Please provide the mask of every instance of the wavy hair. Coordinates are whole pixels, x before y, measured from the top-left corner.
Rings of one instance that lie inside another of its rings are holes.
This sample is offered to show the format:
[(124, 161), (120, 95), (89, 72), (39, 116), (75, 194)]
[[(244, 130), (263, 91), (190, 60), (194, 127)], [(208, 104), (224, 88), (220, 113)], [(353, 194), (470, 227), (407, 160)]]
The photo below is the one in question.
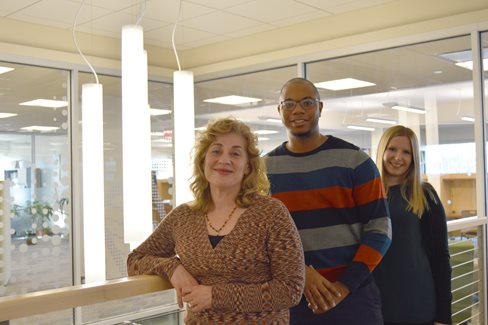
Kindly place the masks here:
[(383, 134), (379, 142), (377, 153), (376, 163), (381, 174), (381, 178), (387, 193), (389, 186), (388, 179), (388, 175), (383, 163), (383, 156), (392, 138), (399, 136), (404, 136), (409, 139), (412, 150), (412, 162), (404, 177), (404, 181), (401, 185), (400, 191), (402, 196), (408, 203), (408, 209), (421, 218), (425, 210), (429, 208), (424, 192), (425, 187), (422, 181), (420, 167), (420, 151), (418, 139), (414, 132), (409, 128), (401, 125), (397, 125), (387, 129)]
[(249, 172), (244, 176), (241, 184), (241, 188), (236, 198), (236, 205), (240, 207), (246, 207), (250, 205), (256, 195), (268, 196), (270, 185), (267, 176), (264, 162), (260, 156), (260, 151), (257, 146), (258, 141), (256, 136), (248, 125), (232, 117), (216, 119), (208, 124), (206, 130), (201, 132), (198, 136), (193, 151), (193, 179), (189, 187), (194, 194), (195, 200), (191, 205), (192, 209), (202, 213), (207, 212), (211, 204), (210, 186), (205, 175), (204, 170), (205, 157), (209, 148), (218, 136), (229, 134), (236, 134), (243, 137), (248, 158)]

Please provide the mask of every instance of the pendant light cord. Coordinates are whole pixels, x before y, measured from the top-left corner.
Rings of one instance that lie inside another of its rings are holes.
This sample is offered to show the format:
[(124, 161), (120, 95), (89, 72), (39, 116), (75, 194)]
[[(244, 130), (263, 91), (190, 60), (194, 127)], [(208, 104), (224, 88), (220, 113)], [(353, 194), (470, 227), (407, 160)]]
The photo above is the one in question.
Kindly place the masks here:
[(180, 18), (181, 12), (181, 3), (182, 1), (180, 0), (179, 3), (178, 11), (176, 20), (173, 28), (172, 35), (172, 43), (173, 49), (176, 59), (178, 67), (178, 70), (181, 71), (181, 67), (178, 55), (176, 48), (175, 41), (175, 34), (177, 25)]
[(142, 20), (142, 19), (145, 14), (147, 4), (147, 0), (145, 0), (142, 5), (141, 7), (139, 16), (136, 22), (136, 25), (139, 25)]
[(89, 67), (94, 75), (96, 80), (96, 83), (99, 84), (99, 80), (97, 75), (94, 69), (87, 59), (83, 54), (82, 51), (81, 51), (76, 38), (76, 32), (75, 32), (77, 21), (79, 14), (80, 13), (83, 6), (85, 0), (82, 0), (82, 1), (75, 17), (74, 24), (73, 22), (72, 34), (74, 43), (80, 55)]

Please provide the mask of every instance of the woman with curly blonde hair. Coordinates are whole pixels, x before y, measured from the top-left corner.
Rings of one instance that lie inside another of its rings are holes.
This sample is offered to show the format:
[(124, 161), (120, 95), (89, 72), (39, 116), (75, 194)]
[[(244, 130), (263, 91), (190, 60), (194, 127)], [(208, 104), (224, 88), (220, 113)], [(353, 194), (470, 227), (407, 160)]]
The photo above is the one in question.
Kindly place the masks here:
[(178, 305), (182, 308), (185, 302), (187, 307), (186, 324), (252, 324), (256, 323), (271, 324), (285, 324), (289, 322), (289, 309), (300, 301), (304, 285), (304, 260), (303, 251), (297, 229), (286, 207), (279, 201), (269, 196), (269, 184), (263, 162), (260, 157), (256, 137), (249, 126), (234, 118), (222, 118), (208, 124), (207, 129), (198, 136), (194, 149), (193, 180), (190, 185), (195, 197), (194, 201), (176, 207), (160, 224), (151, 236), (130, 254), (127, 261), (129, 274), (155, 274), (169, 279), (176, 290)]

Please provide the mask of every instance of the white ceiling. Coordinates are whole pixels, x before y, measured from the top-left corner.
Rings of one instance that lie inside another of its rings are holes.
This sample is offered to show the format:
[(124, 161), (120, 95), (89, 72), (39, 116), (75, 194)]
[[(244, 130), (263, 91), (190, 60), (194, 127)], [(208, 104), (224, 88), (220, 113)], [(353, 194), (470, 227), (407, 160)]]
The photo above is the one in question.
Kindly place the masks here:
[[(469, 35), (436, 42), (430, 42), (310, 64), (308, 78), (314, 82), (351, 77), (374, 82), (377, 86), (336, 92), (321, 90), (321, 96), (325, 101), (324, 112), (319, 124), (323, 132), (342, 136), (361, 146), (366, 146), (370, 139), (364, 132), (347, 129), (346, 124), (364, 124), (367, 116), (399, 119), (399, 112), (385, 108), (384, 102), (392, 102), (424, 106), (427, 98), (435, 98), (436, 105), (443, 105), (439, 108), (438, 125), (449, 128), (449, 135), (452, 127), (467, 127), (468, 133), (464, 138), (472, 139), (473, 124), (459, 120), (461, 115), (473, 115), (471, 71), (457, 66), (441, 55), (470, 49)], [(273, 29), (322, 17), (382, 4), (393, 0), (182, 0), (181, 20), (177, 27), (176, 44), (178, 49), (192, 48)], [(233, 115), (251, 124), (255, 129), (266, 128), (278, 131), (266, 144), (271, 147), (287, 138), (282, 125), (265, 121), (262, 117), (278, 117), (276, 108), (279, 90), (283, 82), (297, 73), (295, 66), (203, 82), (196, 84), (195, 102), (197, 126), (205, 125), (208, 120), (224, 114)], [(121, 26), (136, 22), (143, 12), (141, 23), (144, 27), (146, 43), (171, 49), (171, 34), (178, 11), (179, 0), (85, 0), (80, 13), (76, 30), (119, 38)], [(67, 93), (68, 75), (63, 71), (9, 64), (17, 69), (0, 76), (0, 112), (16, 112), (19, 116), (0, 120), (0, 132), (15, 132), (25, 125), (56, 125), (67, 119), (62, 110), (42, 110), (20, 106), (20, 102), (42, 97), (63, 99)], [(67, 29), (71, 29), (82, 0), (0, 0), (0, 16)], [(204, 99), (227, 95), (244, 95), (262, 99), (259, 106), (239, 107), (227, 105), (211, 105), (203, 102)], [(152, 107), (171, 109), (172, 98), (170, 86), (154, 82), (150, 87), (163, 87), (154, 90), (149, 100)], [(120, 82), (119, 78), (101, 77), (105, 96), (116, 100), (120, 98)], [(152, 117), (152, 130), (161, 131), (171, 126), (171, 116)], [(120, 119), (120, 111), (114, 110), (111, 120)], [(425, 118), (416, 123), (424, 124)]]
[[(393, 0), (181, 0), (180, 18), (176, 29), (175, 40), (177, 49), (188, 49), (250, 35), (316, 19), (391, 2)], [(145, 43), (166, 48), (172, 48), (172, 32), (177, 19), (180, 6), (180, 0), (83, 0), (23, 0), (1, 0), (0, 17), (2, 17), (65, 29), (72, 29), (78, 12), (76, 31), (81, 31), (120, 39), (122, 25), (135, 23), (139, 20), (144, 29)]]

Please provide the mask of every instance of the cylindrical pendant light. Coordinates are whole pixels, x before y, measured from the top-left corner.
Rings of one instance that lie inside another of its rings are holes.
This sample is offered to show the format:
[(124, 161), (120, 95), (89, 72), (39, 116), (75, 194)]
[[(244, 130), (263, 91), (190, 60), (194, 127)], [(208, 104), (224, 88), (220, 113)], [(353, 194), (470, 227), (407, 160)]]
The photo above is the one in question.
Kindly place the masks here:
[(152, 233), (152, 203), (151, 174), (151, 147), (150, 124), (150, 112), (148, 102), (148, 94), (147, 54), (143, 47), (143, 28), (138, 25), (127, 25), (122, 27), (122, 130), (123, 152), (123, 201), (124, 223), (124, 242), (129, 243), (132, 250)]
[(82, 143), (83, 165), (83, 218), (84, 240), (84, 249), (85, 283), (100, 281), (104, 281), (106, 276), (105, 249), (105, 225), (104, 202), (104, 165), (103, 142), (103, 88), (100, 83), (82, 84)]
[(174, 91), (174, 106), (173, 111), (174, 127), (173, 136), (175, 156), (174, 167), (175, 182), (174, 183), (174, 200), (176, 206), (194, 199), (189, 187), (190, 180), (192, 173), (191, 151), (195, 142), (194, 103), (194, 90), (193, 73), (190, 71), (175, 71), (173, 75)]

